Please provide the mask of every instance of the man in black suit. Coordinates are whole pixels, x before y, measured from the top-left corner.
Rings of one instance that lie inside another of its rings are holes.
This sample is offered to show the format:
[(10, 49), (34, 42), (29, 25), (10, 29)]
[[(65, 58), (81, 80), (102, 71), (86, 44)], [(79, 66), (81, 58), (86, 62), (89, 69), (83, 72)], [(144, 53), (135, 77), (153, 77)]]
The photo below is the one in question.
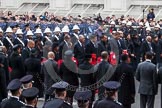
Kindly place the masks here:
[[(73, 52), (70, 50), (69, 50), (65, 52), (64, 57), (63, 63), (60, 65), (59, 73), (62, 79), (62, 80), (67, 82), (71, 85), (77, 87), (79, 86), (78, 73), (78, 71), (76, 63), (72, 60), (73, 56)], [(72, 105), (73, 101), (73, 96), (75, 92), (75, 90), (71, 91), (70, 89), (67, 94), (67, 99), (68, 99), (70, 104)]]
[(80, 34), (78, 42), (74, 45), (74, 56), (78, 61), (79, 65), (83, 63), (85, 54), (85, 44), (84, 46), (85, 42), (85, 38), (82, 34), (81, 36)]
[(48, 52), (48, 60), (43, 63), (42, 66), (42, 70), (41, 68), (43, 75), (44, 73), (43, 77), (44, 75), (44, 82), (45, 96), (45, 101), (49, 100), (51, 98), (51, 94), (49, 93), (48, 92), (49, 89), (52, 85), (53, 84), (55, 83), (58, 76), (58, 66), (56, 61), (54, 61), (55, 56), (53, 52)]
[(7, 89), (11, 91), (12, 96), (8, 99), (5, 99), (1, 102), (0, 107), (3, 108), (22, 108), (25, 104), (19, 100), (19, 98), (21, 94), (22, 90), (21, 89), (21, 81), (20, 83), (19, 79), (15, 79), (13, 80), (8, 84)]
[(112, 80), (119, 81), (121, 83), (121, 87), (119, 88), (118, 97), (118, 101), (121, 102), (124, 107), (125, 108), (131, 108), (131, 104), (134, 103), (135, 91), (135, 86), (134, 75), (133, 68), (130, 64), (129, 66), (130, 60), (130, 59), (129, 55), (123, 54), (121, 57), (122, 63), (120, 64), (119, 65), (116, 70), (113, 76)]
[(59, 55), (60, 59), (64, 58), (61, 56), (65, 54), (64, 53), (68, 50), (72, 48), (72, 45), (70, 36), (67, 34), (64, 36), (64, 40), (59, 46)]
[(85, 47), (85, 53), (88, 54), (94, 54), (98, 55), (98, 49), (97, 40), (97, 36), (95, 34), (91, 34), (89, 37), (90, 40), (88, 44), (87, 42), (87, 45)]
[(55, 55), (55, 56), (54, 60), (57, 61), (59, 60), (59, 43), (54, 42), (52, 45), (51, 49), (52, 48), (51, 52), (52, 51)]
[[(95, 67), (97, 70), (94, 75), (95, 77), (96, 82), (100, 82), (100, 81), (104, 76), (108, 76), (105, 78), (104, 79), (108, 80), (112, 77), (113, 73), (112, 69), (112, 65), (108, 63), (108, 53), (105, 51), (104, 50), (101, 54), (101, 56), (102, 60), (99, 64), (95, 65)], [(104, 98), (104, 94), (103, 94), (105, 89), (104, 88), (103, 86), (102, 86), (98, 88), (99, 92), (98, 91), (99, 95), (99, 99), (103, 99)]]
[(35, 42), (33, 40), (29, 40), (27, 46), (28, 47), (23, 48), (22, 53), (22, 57), (24, 62), (28, 57), (29, 59), (29, 56), (31, 49), (35, 47)]
[(147, 51), (148, 52), (155, 53), (153, 51), (152, 40), (151, 36), (147, 36), (145, 41), (142, 43), (141, 47), (140, 51), (141, 50), (140, 52), (142, 52), (142, 55), (141, 55), (144, 62), (145, 57), (144, 57)]
[(111, 48), (108, 42), (108, 38), (105, 34), (104, 32), (100, 38), (100, 41), (98, 43), (98, 51), (100, 56), (101, 54), (101, 52), (106, 51), (109, 53), (111, 50)]
[[(95, 83), (94, 72), (94, 66), (90, 63), (92, 62), (92, 58), (90, 54), (86, 54), (88, 55), (85, 55), (85, 59), (84, 63), (79, 66), (79, 70), (78, 71), (81, 81), (81, 87), (84, 87), (93, 85)], [(92, 91), (92, 95), (93, 95), (89, 103), (90, 108), (91, 108), (92, 104), (93, 103), (95, 94), (93, 90)]]
[(138, 91), (140, 94), (140, 108), (146, 108), (146, 104), (147, 106), (147, 108), (154, 108), (154, 104), (155, 96), (157, 93), (157, 72), (156, 67), (152, 62), (151, 64), (152, 57), (153, 57), (151, 52), (146, 52), (145, 57), (145, 61), (139, 64), (136, 71), (136, 79), (140, 82), (139, 91)]

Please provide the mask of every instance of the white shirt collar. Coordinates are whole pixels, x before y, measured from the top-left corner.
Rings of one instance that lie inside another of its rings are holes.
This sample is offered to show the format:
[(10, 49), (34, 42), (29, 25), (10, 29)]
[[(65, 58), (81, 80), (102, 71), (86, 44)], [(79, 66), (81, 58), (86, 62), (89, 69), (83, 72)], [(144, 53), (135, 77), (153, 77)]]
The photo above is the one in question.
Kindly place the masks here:
[(19, 100), (19, 97), (15, 96), (10, 96), (13, 98), (15, 98)]
[(35, 108), (35, 106), (27, 104), (26, 106), (29, 106)]
[(152, 61), (149, 59), (144, 60), (150, 62)]

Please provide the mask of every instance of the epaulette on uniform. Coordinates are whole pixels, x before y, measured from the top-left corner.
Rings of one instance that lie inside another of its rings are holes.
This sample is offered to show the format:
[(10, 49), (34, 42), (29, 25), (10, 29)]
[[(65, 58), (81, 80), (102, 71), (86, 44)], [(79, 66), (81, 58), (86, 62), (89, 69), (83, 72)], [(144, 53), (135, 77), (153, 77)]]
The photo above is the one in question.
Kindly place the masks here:
[(17, 101), (21, 103), (25, 105), (27, 105), (25, 103), (19, 100)]
[(2, 102), (8, 100), (8, 98), (4, 98), (2, 101)]
[(122, 106), (122, 102), (121, 104), (120, 102), (115, 100), (115, 102), (121, 106)]

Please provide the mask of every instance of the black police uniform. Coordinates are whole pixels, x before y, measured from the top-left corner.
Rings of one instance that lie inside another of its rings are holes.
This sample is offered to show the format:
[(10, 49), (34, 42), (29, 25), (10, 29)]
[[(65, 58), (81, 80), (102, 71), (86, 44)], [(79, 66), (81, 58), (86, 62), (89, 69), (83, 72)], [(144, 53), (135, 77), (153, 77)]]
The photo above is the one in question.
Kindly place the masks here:
[[(114, 100), (114, 99), (110, 97), (106, 97), (105, 99), (98, 101), (94, 104), (94, 108), (123, 108), (123, 105), (122, 107), (121, 103), (118, 102)], [(106, 91), (117, 91), (117, 89), (122, 85), (118, 82), (114, 81), (107, 81), (109, 82), (105, 82), (103, 85), (106, 89)]]
[[(39, 91), (37, 88), (33, 87), (31, 88), (29, 88), (25, 90), (22, 92), (22, 96), (26, 99), (27, 103), (29, 101), (31, 101), (37, 98)], [(23, 107), (21, 108), (37, 108), (36, 104), (35, 106), (27, 104), (28, 105), (26, 105)]]
[(121, 104), (114, 100), (110, 98), (105, 98), (107, 99), (102, 100), (97, 103), (97, 106), (95, 103), (94, 108), (123, 108), (121, 105)]
[[(78, 106), (80, 108), (84, 108), (83, 106), (86, 106), (84, 107), (87, 108), (88, 106), (83, 105), (90, 100), (92, 96), (92, 92), (89, 90), (87, 90), (83, 88), (83, 92), (82, 90), (80, 91), (76, 91), (74, 95), (74, 97), (78, 102), (79, 103)], [(93, 106), (89, 106), (89, 107), (90, 108)]]
[[(72, 108), (72, 106), (67, 103), (63, 100), (58, 98), (54, 98), (54, 99), (45, 103), (44, 108), (53, 108), (55, 105), (55, 108), (61, 108), (59, 107), (64, 108)], [(58, 91), (66, 91), (66, 88), (70, 85), (66, 82), (62, 81), (55, 83), (52, 85), (52, 88)]]
[[(23, 83), (21, 84), (27, 84), (31, 82), (32, 82), (33, 78), (33, 76), (31, 75), (27, 75), (23, 77), (19, 80)], [(25, 100), (23, 96), (21, 94), (20, 99), (21, 101), (25, 102)], [(23, 91), (27, 89), (29, 88), (25, 88), (23, 85)]]
[[(19, 97), (15, 96), (11, 96), (8, 100), (7, 98), (2, 101), (0, 105), (0, 108), (20, 108), (24, 106), (25, 104), (19, 100)], [(7, 89), (13, 91), (20, 89), (22, 83), (18, 80), (20, 79), (15, 79), (13, 80), (8, 84)]]

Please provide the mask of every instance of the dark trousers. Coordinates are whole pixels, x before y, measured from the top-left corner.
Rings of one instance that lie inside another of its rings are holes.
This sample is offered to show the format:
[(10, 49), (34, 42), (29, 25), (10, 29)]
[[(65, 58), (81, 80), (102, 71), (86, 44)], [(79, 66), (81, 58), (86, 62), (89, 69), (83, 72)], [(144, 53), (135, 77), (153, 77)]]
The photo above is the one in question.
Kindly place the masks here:
[(131, 104), (123, 104), (123, 107), (126, 108), (131, 108)]
[(140, 108), (146, 108), (146, 104), (147, 106), (147, 108), (154, 108), (154, 105), (155, 95), (146, 95), (140, 94)]

